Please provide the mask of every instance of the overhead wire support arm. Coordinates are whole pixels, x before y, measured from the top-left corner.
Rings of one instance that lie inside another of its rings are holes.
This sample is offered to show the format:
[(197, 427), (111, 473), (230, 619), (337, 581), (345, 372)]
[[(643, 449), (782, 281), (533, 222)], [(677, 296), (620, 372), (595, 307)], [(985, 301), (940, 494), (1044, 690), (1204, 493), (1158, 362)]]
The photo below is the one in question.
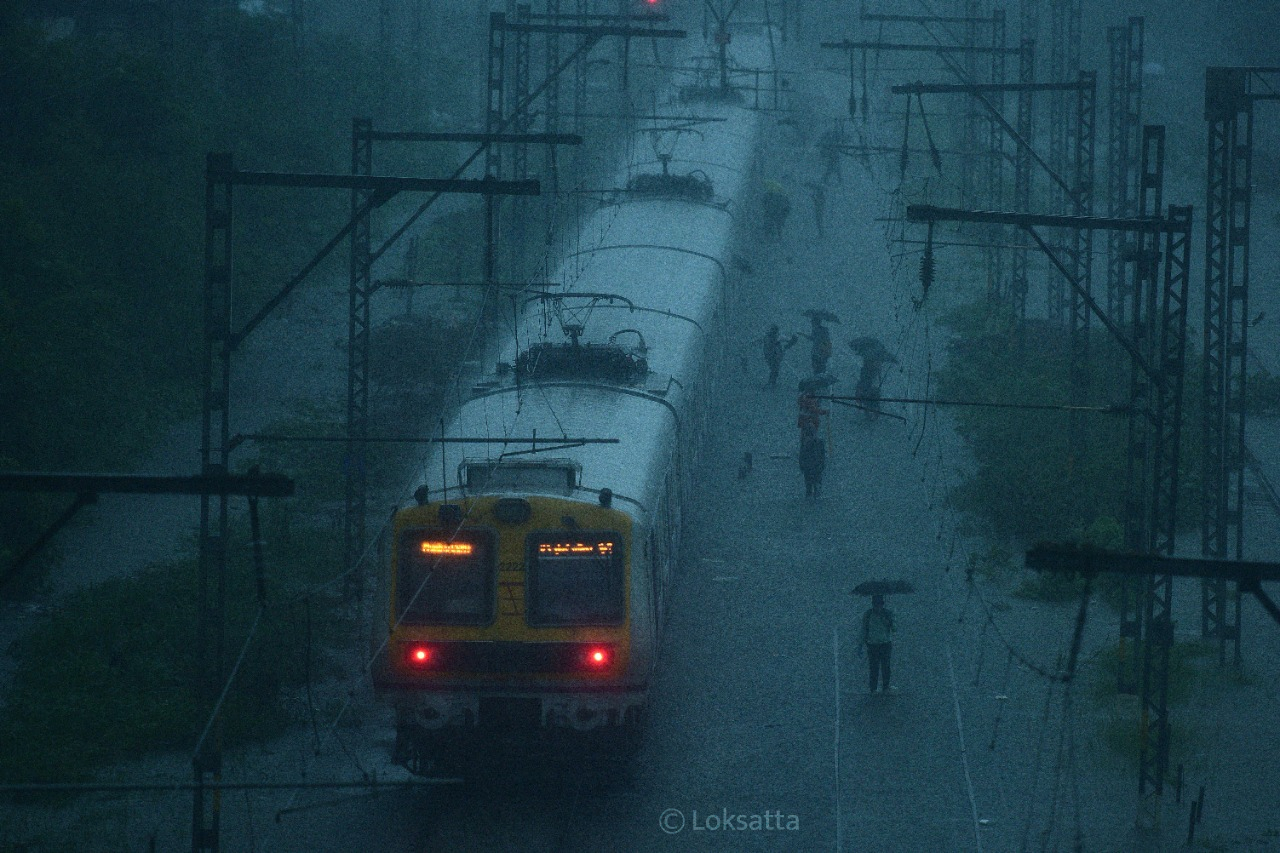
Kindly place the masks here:
[(372, 192), (383, 201), (402, 191), (425, 191), (467, 194), (494, 195), (539, 195), (540, 187), (538, 180), (504, 181), (491, 178), (471, 179), (446, 179), (346, 174), (291, 173), (264, 172), (211, 168), (208, 173), (209, 180), (216, 183), (226, 183), (241, 186), (264, 186), (310, 188), (360, 189)]
[(524, 22), (505, 22), (504, 27), (507, 31), (518, 32), (564, 34), (593, 36), (597, 38), (608, 36), (651, 38), (687, 38), (687, 31), (678, 29), (660, 29), (620, 25), (598, 24), (559, 24)]
[(956, 84), (916, 83), (891, 86), (890, 91), (895, 94), (946, 94), (959, 93), (968, 94), (1014, 92), (1085, 91), (1093, 88), (1093, 82), (1078, 80), (1071, 82), (1016, 83), (1000, 84), (991, 83), (985, 84)]
[[(932, 53), (940, 57), (951, 72), (970, 88), (950, 90), (967, 92), (979, 101), (988, 114), (1019, 147), (1024, 150), (1073, 201), (1078, 197), (1078, 190), (1052, 168), (1021, 133), (1005, 118), (999, 109), (986, 98), (984, 92), (1018, 91), (1031, 92), (1035, 86), (1044, 85), (1054, 86), (1059, 84), (1046, 84), (1024, 83), (1007, 86), (1003, 84), (975, 84), (950, 55), (958, 53), (966, 54), (1021, 55), (1023, 47), (908, 44), (885, 42), (857, 42), (845, 40), (838, 42), (821, 42), (821, 48), (851, 51), (862, 50)], [(1082, 80), (1075, 83), (1060, 84), (1077, 90), (1087, 84)]]
[(858, 18), (863, 21), (878, 22), (892, 22), (925, 24), (936, 23), (992, 23), (997, 19), (993, 16), (958, 16), (926, 15), (892, 14), (862, 12)]
[(473, 132), (425, 132), (403, 131), (370, 131), (365, 135), (370, 139), (376, 141), (407, 142), (457, 142), (514, 144), (518, 143), (560, 145), (581, 145), (585, 141), (581, 135), (564, 133), (495, 133)]
[[(579, 446), (594, 444), (620, 444), (622, 439), (614, 438), (552, 437), (415, 437), (374, 437), (359, 439), (364, 443), (459, 444), (534, 444), (549, 442), (558, 443), (569, 442)], [(269, 442), (329, 443), (345, 442), (349, 440), (346, 436), (298, 436), (279, 434), (239, 434), (232, 439), (232, 444), (237, 445), (246, 441)]]
[(1089, 228), (1097, 230), (1114, 230), (1153, 233), (1190, 233), (1190, 223), (1161, 217), (1114, 217), (1080, 216), (1065, 214), (1040, 214), (999, 211), (975, 211), (931, 205), (907, 205), (906, 220), (914, 222), (933, 222), (944, 221), (990, 223), (1020, 226), (1071, 228)]
[(252, 498), (293, 496), (295, 488), (294, 481), (282, 475), (270, 474), (235, 475), (215, 472), (190, 476), (161, 476), (32, 472), (0, 472), (0, 492), (75, 493), (75, 499), (43, 533), (8, 565), (0, 576), (0, 588), (26, 566), (83, 507), (96, 503), (100, 494), (240, 495)]
[(0, 472), (0, 492), (70, 492), (96, 495), (106, 493), (125, 494), (226, 495), (254, 497), (288, 497), (294, 495), (295, 483), (289, 477), (276, 474), (210, 474), (186, 476), (157, 476), (114, 474), (85, 474), (30, 472)]
[(856, 402), (909, 404), (1025, 410), (1078, 412), (1104, 414), (1130, 414), (1131, 408), (1125, 405), (1099, 406), (1057, 404), (1006, 403), (1002, 402), (954, 400), (922, 398), (899, 398), (839, 395), (814, 395), (814, 399), (836, 402)]
[(1104, 572), (1117, 574), (1147, 576), (1152, 574), (1180, 577), (1224, 579), (1238, 581), (1243, 591), (1252, 592), (1261, 604), (1276, 621), (1280, 624), (1280, 609), (1261, 587), (1262, 582), (1280, 581), (1280, 563), (1167, 557), (1149, 555), (1074, 548), (1045, 544), (1036, 546), (1025, 553), (1025, 564), (1028, 568), (1045, 571), (1074, 572), (1086, 575)]
[(586, 14), (570, 13), (552, 14), (531, 12), (528, 16), (531, 20), (586, 21), (627, 21), (665, 23), (670, 22), (670, 16), (664, 13), (616, 14)]
[(939, 221), (980, 222), (1018, 226), (1030, 235), (1103, 324), (1146, 374), (1156, 381), (1162, 381), (1156, 369), (1123, 331), (1082, 287), (1076, 277), (1035, 231), (1035, 227), (1057, 227), (1099, 230), (1119, 230), (1128, 232), (1177, 234), (1189, 237), (1191, 230), (1191, 220), (1188, 209), (1185, 216), (1176, 218), (1142, 217), (1137, 218), (1078, 216), (1058, 214), (1035, 214), (989, 211), (970, 211), (926, 205), (908, 205), (906, 215), (907, 221), (932, 223)]
[(837, 42), (821, 42), (820, 47), (824, 49), (849, 50), (866, 50), (892, 52), (910, 52), (944, 54), (962, 53), (971, 54), (994, 54), (1017, 55), (1020, 49), (1015, 47), (990, 47), (982, 46), (972, 47), (964, 45), (920, 44), (906, 44), (887, 42), (858, 42), (845, 40)]
[(439, 179), (343, 174), (274, 173), (234, 169), (228, 154), (209, 154), (206, 176), (207, 186), (259, 186), (358, 189), (371, 191), (372, 195), (349, 219), (320, 251), (272, 297), (261, 308), (240, 330), (231, 332), (225, 346), (233, 350), (265, 320), (270, 314), (356, 227), (371, 210), (400, 191), (424, 191), (489, 195), (536, 195), (540, 193), (539, 181), (501, 181), (489, 178), (479, 179)]

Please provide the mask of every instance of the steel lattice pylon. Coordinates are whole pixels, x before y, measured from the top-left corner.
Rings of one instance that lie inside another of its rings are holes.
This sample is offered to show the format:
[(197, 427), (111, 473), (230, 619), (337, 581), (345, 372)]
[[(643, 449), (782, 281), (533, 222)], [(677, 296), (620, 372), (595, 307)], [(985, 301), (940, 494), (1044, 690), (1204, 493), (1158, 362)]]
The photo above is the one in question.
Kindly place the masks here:
[[(545, 44), (545, 79), (549, 80), (545, 95), (545, 121), (544, 128), (547, 133), (554, 133), (558, 131), (560, 115), (560, 80), (557, 72), (560, 62), (560, 33), (547, 33)], [(553, 212), (558, 196), (558, 153), (556, 147), (547, 147), (545, 169), (550, 188), (548, 204)], [(561, 0), (546, 0), (546, 12), (549, 22), (559, 23)], [(548, 224), (551, 222), (549, 211)]]
[[(1108, 28), (1110, 56), (1108, 154), (1108, 210), (1110, 215), (1131, 216), (1136, 213), (1138, 196), (1139, 136), (1140, 132), (1144, 33), (1144, 18), (1130, 17), (1125, 27)], [(1114, 232), (1109, 235), (1107, 261), (1107, 313), (1118, 323), (1124, 323), (1128, 292), (1125, 270), (1125, 256), (1134, 250), (1130, 235)]]
[[(1156, 442), (1152, 438), (1156, 430), (1153, 378), (1147, 371), (1131, 369), (1130, 402), (1133, 412), (1129, 417), (1126, 462), (1126, 489), (1123, 524), (1125, 549), (1144, 554), (1151, 548), (1154, 505), (1149, 499)], [(1152, 234), (1144, 233), (1137, 235), (1134, 252), (1126, 259), (1133, 264), (1128, 315), (1133, 343), (1150, 365), (1156, 362), (1155, 320), (1157, 307), (1156, 280), (1159, 263), (1159, 242)], [(1118, 669), (1118, 690), (1123, 693), (1137, 693), (1144, 664), (1140, 652), (1143, 640), (1146, 586), (1141, 578), (1129, 578), (1121, 584), (1120, 619), (1120, 642), (1121, 660)], [(1137, 212), (1140, 217), (1157, 215), (1162, 202), (1164, 159), (1164, 127), (1144, 126), (1142, 138)], [(1131, 641), (1133, 654), (1128, 656), (1126, 640)]]
[[(370, 309), (372, 252), (370, 204), (374, 191), (363, 188), (352, 189), (351, 208), (355, 223), (351, 233), (348, 314), (348, 348), (346, 434), (347, 440), (344, 457), (345, 483), (344, 546), (344, 592), (348, 598), (359, 598), (363, 592), (363, 573), (360, 564), (366, 542), (367, 489), (366, 442), (368, 435)], [(353, 175), (372, 175), (372, 121), (367, 118), (354, 118), (353, 122), (351, 167)]]
[[(514, 61), (514, 79), (513, 83), (515, 103), (521, 105), (527, 103), (530, 86), (530, 33), (528, 29), (518, 28), (515, 32)], [(513, 177), (519, 181), (528, 177), (528, 143), (519, 143), (514, 146), (513, 163)], [(528, 133), (530, 128), (530, 110), (526, 108), (517, 110), (512, 117), (512, 126), (515, 133), (522, 134)], [(515, 20), (517, 24), (529, 24), (531, 16), (531, 4), (524, 3), (517, 6)]]
[[(1203, 403), (1202, 411), (1204, 470), (1202, 498), (1202, 555), (1213, 558), (1242, 558), (1245, 401), (1248, 312), (1249, 229), (1251, 208), (1253, 101), (1249, 89), (1250, 69), (1206, 68), (1205, 104), (1208, 127)], [(1230, 592), (1224, 579), (1202, 580), (1201, 613), (1202, 637), (1219, 639), (1219, 660), (1225, 664), (1227, 643), (1233, 644), (1233, 661), (1240, 663), (1239, 589)]]
[[(979, 79), (977, 46), (979, 38), (979, 0), (963, 0), (964, 34), (964, 43), (970, 50), (965, 56), (965, 73), (968, 80), (975, 81)], [(967, 156), (977, 152), (980, 133), (981, 118), (977, 106), (970, 101), (965, 101), (963, 117), (963, 140), (961, 148)], [(961, 169), (960, 182), (960, 192), (961, 206), (968, 206), (974, 201), (976, 176), (969, 168)], [(853, 59), (852, 53), (850, 59), (851, 63)]]
[[(232, 266), (233, 184), (214, 180), (212, 174), (232, 170), (232, 155), (212, 152), (207, 158), (205, 209), (203, 406), (202, 411), (201, 473), (206, 476), (228, 473), (230, 452), (229, 410), (231, 374), (230, 359), (234, 348), (232, 326)], [(215, 704), (225, 671), (225, 631), (226, 565), (229, 528), (228, 495), (200, 495), (197, 652), (201, 657), (199, 692), (202, 701), (210, 710)], [(207, 797), (203, 784), (221, 781), (221, 738), (216, 730), (203, 752), (192, 757), (194, 774), (192, 853), (212, 853), (219, 849), (220, 811), (217, 793)], [(213, 725), (221, 727), (220, 717)]]
[[(987, 204), (992, 210), (1004, 209), (1004, 192), (1005, 132), (992, 115), (988, 122), (988, 148), (990, 155), (987, 161)], [(985, 249), (988, 275), (988, 299), (994, 302), (1002, 300), (1005, 292), (1003, 276), (1003, 246), (1005, 242), (1005, 230), (1002, 225), (993, 224), (988, 227), (988, 248)], [(1006, 40), (1006, 20), (1003, 10), (994, 10), (992, 18), (992, 47), (1005, 48)], [(991, 53), (991, 84), (1002, 85), (1006, 82), (1007, 65), (1005, 53), (998, 51)], [(997, 112), (1003, 113), (1005, 100), (1003, 92), (993, 92), (992, 102)]]
[[(1014, 319), (1021, 323), (1026, 317), (1026, 302), (1028, 290), (1028, 256), (1024, 237), (1019, 233), (1012, 253), (1011, 274), (1011, 303)], [(1018, 146), (1015, 159), (1014, 209), (1020, 212), (1028, 212), (1030, 208), (1032, 174), (1030, 153), (1025, 146)], [(1018, 91), (1017, 103), (1016, 129), (1019, 136), (1028, 143), (1033, 139), (1034, 129), (1031, 91)], [(1034, 80), (1034, 41), (1023, 39), (1019, 59), (1019, 83), (1028, 84)]]
[[(504, 127), (504, 84), (506, 41), (506, 17), (504, 13), (496, 12), (490, 14), (488, 48), (487, 83), (486, 134), (495, 134)], [(483, 267), (483, 280), (490, 284), (497, 281), (496, 256), (496, 244), (498, 237), (498, 205), (496, 199), (491, 196), (485, 198), (485, 247)], [(485, 150), (485, 177), (497, 179), (501, 177), (503, 164), (500, 143), (490, 143)]]
[[(1170, 206), (1168, 219), (1186, 224), (1186, 230), (1165, 233), (1163, 285), (1152, 350), (1157, 356), (1153, 406), (1153, 428), (1152, 515), (1148, 553), (1170, 555), (1174, 553), (1183, 394), (1185, 375), (1186, 308), (1190, 268), (1191, 208)], [(1158, 827), (1161, 799), (1169, 761), (1168, 684), (1170, 649), (1173, 643), (1172, 576), (1166, 573), (1148, 575), (1144, 605), (1145, 637), (1143, 645), (1142, 714), (1139, 767), (1139, 825)]]
[[(1082, 228), (1073, 230), (1071, 247), (1067, 251), (1068, 262), (1080, 287), (1071, 289), (1069, 299), (1070, 366), (1069, 371), (1072, 401), (1076, 405), (1085, 405), (1088, 401), (1091, 382), (1090, 311), (1086, 297), (1092, 297), (1092, 263), (1094, 235), (1092, 229)], [(1090, 217), (1094, 214), (1096, 126), (1096, 72), (1082, 71), (1078, 74), (1081, 85), (1076, 94), (1075, 120), (1071, 136), (1074, 158), (1073, 214)], [(1079, 412), (1073, 411), (1069, 418), (1068, 437), (1069, 469), (1073, 493), (1081, 494), (1075, 484), (1081, 475), (1083, 456), (1089, 444)], [(1061, 277), (1055, 277), (1061, 289)], [(1078, 514), (1078, 507), (1072, 509)]]

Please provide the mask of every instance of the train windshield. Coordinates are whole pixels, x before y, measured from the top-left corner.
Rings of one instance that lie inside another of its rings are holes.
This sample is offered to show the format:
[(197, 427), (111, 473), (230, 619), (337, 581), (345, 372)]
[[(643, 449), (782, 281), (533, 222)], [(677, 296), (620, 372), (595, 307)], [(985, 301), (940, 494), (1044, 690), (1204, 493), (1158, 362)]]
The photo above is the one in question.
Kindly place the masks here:
[(467, 490), (474, 493), (488, 491), (492, 492), (531, 491), (570, 494), (577, 484), (578, 468), (575, 463), (563, 460), (547, 460), (536, 462), (490, 461), (464, 462), (463, 467), (464, 480)]
[(542, 531), (530, 536), (528, 542), (528, 622), (533, 625), (596, 625), (621, 623), (625, 613), (623, 542), (620, 535), (612, 531)]
[(495, 552), (491, 534), (480, 530), (462, 530), (453, 535), (440, 531), (409, 530), (401, 536), (396, 584), (397, 615), (402, 624), (441, 624), (474, 625), (488, 624), (493, 618), (495, 587)]

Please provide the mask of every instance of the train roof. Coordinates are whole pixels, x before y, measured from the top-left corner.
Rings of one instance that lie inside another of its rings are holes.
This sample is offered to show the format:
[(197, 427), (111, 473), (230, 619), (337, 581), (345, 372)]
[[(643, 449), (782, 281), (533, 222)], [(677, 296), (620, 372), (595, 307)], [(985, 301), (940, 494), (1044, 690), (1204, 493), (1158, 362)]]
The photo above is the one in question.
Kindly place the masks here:
[[(618, 497), (617, 508), (642, 512), (653, 509), (679, 446), (692, 392), (705, 380), (708, 338), (722, 320), (735, 220), (747, 196), (758, 123), (758, 114), (733, 102), (699, 102), (689, 110), (700, 117), (724, 120), (699, 123), (696, 133), (681, 134), (666, 165), (671, 175), (692, 175), (711, 184), (710, 198), (625, 191), (580, 222), (577, 239), (551, 280), (561, 285), (549, 294), (526, 294), (512, 335), (500, 349), (498, 374), (481, 379), (446, 431), (451, 436), (528, 439), (538, 436), (541, 453), (527, 443), (439, 445), (426, 467), (427, 482), (436, 485), (443, 470), (450, 494), (470, 483), (472, 493), (565, 493), (571, 481), (578, 497), (586, 498), (606, 487)], [(619, 351), (640, 367), (626, 379), (594, 374), (584, 366), (599, 354), (616, 371)], [(767, 64), (767, 44), (748, 38), (738, 39), (737, 49), (755, 68)], [(619, 439), (619, 443), (570, 447), (544, 444), (563, 438)], [(656, 162), (629, 167), (618, 177), (621, 187), (641, 170), (652, 175)], [(563, 363), (575, 371), (557, 374), (545, 368)]]

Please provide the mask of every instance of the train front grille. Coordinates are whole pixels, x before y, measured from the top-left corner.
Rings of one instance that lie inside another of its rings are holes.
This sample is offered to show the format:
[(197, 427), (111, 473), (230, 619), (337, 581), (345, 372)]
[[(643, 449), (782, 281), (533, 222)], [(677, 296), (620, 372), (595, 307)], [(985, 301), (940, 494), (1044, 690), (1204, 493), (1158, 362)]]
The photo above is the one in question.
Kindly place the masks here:
[(525, 730), (538, 728), (541, 724), (542, 701), (537, 698), (516, 698), (480, 697), (478, 709), (478, 722), (480, 727), (495, 730)]

